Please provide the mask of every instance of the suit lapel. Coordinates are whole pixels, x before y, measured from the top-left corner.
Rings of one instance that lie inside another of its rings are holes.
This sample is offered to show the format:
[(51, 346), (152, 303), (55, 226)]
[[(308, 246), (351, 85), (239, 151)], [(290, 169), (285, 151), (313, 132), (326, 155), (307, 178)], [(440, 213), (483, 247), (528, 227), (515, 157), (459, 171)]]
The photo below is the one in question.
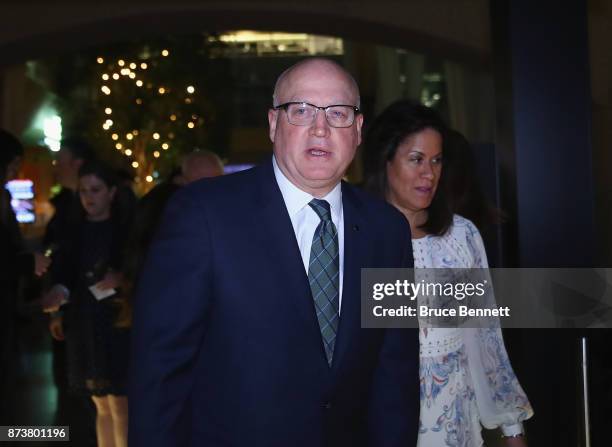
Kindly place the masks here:
[(335, 372), (342, 365), (342, 361), (360, 327), (360, 300), (361, 269), (368, 257), (369, 253), (366, 222), (363, 217), (362, 204), (350, 186), (343, 182), (342, 187), (343, 212), (344, 216), (344, 262), (342, 298), (340, 322), (334, 352), (332, 368)]
[(267, 250), (266, 255), (273, 260), (273, 268), (277, 270), (278, 286), (283, 289), (286, 296), (293, 304), (304, 323), (308, 332), (312, 334), (312, 338), (320, 345), (321, 359), (327, 363), (307, 275), (305, 271), (298, 245), (288, 212), (275, 179), (272, 165), (270, 161), (259, 168), (259, 181), (260, 189), (256, 199), (254, 217), (254, 226), (259, 229), (255, 233), (260, 240), (258, 246), (263, 247)]

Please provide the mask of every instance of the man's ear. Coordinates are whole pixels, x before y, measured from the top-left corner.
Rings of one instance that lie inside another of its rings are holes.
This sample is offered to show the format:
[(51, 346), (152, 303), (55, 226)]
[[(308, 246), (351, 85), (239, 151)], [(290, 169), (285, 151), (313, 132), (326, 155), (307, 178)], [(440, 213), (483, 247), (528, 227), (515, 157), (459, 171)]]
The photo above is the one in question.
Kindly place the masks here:
[(357, 134), (357, 146), (361, 144), (362, 138), (362, 132), (361, 132), (363, 121), (364, 119), (363, 114), (359, 113), (355, 118), (355, 123)]
[(268, 112), (269, 130), (269, 137), (273, 144), (274, 143), (275, 137), (276, 128), (278, 116), (278, 110), (271, 109), (270, 108)]

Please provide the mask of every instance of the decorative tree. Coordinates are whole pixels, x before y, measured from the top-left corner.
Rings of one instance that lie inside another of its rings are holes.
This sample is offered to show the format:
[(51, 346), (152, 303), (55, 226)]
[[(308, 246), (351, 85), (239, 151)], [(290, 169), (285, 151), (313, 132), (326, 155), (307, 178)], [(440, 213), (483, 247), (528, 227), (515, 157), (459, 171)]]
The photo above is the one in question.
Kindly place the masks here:
[(43, 62), (44, 70), (38, 69), (53, 81), (48, 83), (55, 94), (65, 127), (78, 130), (67, 132), (81, 134), (97, 147), (104, 158), (129, 166), (135, 174), (136, 186), (141, 193), (153, 186), (156, 179), (168, 173), (177, 163), (181, 155), (196, 148), (208, 148), (223, 155), (231, 125), (231, 79), (228, 75), (227, 59), (217, 57), (224, 45), (214, 34), (193, 35), (118, 44), (89, 50), (78, 55), (63, 58), (61, 62), (51, 61)]

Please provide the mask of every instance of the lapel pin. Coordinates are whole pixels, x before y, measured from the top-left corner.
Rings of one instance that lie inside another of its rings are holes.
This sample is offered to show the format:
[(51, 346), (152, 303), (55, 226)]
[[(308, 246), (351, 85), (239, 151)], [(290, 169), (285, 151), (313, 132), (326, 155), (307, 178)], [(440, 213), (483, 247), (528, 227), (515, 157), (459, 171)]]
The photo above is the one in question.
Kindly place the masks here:
[(357, 225), (353, 225), (352, 229), (354, 230), (352, 231), (359, 231), (359, 226)]

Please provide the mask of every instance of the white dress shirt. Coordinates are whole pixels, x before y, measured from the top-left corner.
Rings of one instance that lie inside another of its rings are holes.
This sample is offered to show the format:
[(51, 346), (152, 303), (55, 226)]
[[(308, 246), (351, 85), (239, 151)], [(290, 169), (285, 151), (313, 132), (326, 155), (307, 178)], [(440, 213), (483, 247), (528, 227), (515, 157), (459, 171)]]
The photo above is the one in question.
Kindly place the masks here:
[[(308, 274), (311, 247), (315, 231), (321, 221), (318, 215), (308, 204), (315, 197), (298, 188), (284, 175), (278, 166), (274, 156), (273, 163), (274, 173), (289, 215), (298, 244), (306, 274)], [(339, 311), (341, 307), (342, 298), (344, 254), (344, 229), (342, 199), (341, 185), (339, 182), (328, 194), (320, 199), (325, 200), (330, 204), (331, 218), (337, 230), (339, 247)]]

